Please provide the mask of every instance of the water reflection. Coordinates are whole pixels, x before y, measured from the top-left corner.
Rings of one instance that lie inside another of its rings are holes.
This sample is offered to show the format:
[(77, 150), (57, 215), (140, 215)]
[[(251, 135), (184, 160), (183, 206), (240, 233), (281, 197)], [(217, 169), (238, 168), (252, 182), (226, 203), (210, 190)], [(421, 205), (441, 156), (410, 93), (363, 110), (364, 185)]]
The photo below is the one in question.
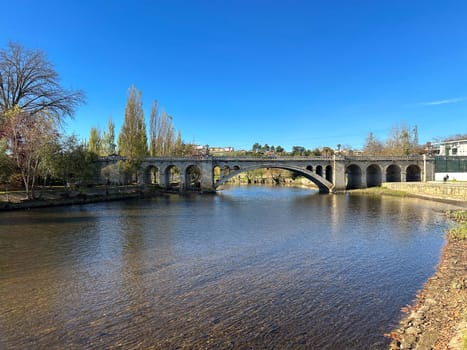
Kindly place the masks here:
[(41, 347), (93, 349), (120, 347), (127, 349), (152, 348), (306, 348), (335, 349), (387, 348), (387, 341), (381, 336), (397, 322), (400, 307), (410, 302), (437, 263), (445, 223), (439, 212), (444, 206), (419, 200), (318, 194), (307, 190), (260, 187), (235, 187), (214, 196), (171, 196), (148, 200), (106, 203), (77, 207), (47, 209), (24, 212), (1, 213), (0, 240), (0, 347), (14, 349)]

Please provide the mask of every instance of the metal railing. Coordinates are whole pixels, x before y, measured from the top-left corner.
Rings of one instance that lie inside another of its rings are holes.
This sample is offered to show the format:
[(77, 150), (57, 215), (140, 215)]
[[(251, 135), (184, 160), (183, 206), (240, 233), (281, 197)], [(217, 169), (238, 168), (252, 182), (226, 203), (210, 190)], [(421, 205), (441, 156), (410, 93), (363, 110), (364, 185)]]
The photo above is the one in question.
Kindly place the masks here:
[(467, 172), (467, 157), (463, 156), (436, 156), (435, 159), (435, 172)]

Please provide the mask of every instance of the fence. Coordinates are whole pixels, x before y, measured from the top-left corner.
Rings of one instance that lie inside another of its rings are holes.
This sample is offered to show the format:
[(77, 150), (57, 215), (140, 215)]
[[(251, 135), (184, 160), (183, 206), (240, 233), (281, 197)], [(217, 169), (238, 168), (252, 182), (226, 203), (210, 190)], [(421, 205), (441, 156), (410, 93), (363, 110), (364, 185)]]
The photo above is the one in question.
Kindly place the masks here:
[(461, 156), (439, 156), (435, 158), (435, 172), (438, 173), (442, 172), (445, 173), (459, 172), (463, 172), (467, 173), (467, 157)]

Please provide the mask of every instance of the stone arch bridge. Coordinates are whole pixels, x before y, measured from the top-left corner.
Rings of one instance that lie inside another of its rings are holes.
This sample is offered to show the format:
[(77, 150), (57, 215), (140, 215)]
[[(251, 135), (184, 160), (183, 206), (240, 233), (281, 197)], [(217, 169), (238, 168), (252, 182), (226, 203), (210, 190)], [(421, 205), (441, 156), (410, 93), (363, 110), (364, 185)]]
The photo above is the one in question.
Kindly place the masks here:
[[(346, 157), (342, 156), (324, 157), (200, 157), (152, 157), (144, 158), (140, 165), (137, 181), (140, 184), (156, 184), (165, 189), (177, 189), (181, 191), (195, 190), (205, 192), (213, 192), (229, 180), (243, 172), (264, 168), (274, 168), (290, 170), (314, 182), (322, 193), (336, 192), (345, 190), (378, 186), (385, 182), (396, 182), (429, 181), (434, 180), (434, 158), (428, 158), (424, 156), (390, 157)], [(100, 160), (101, 168), (125, 158), (119, 157), (107, 157)], [(213, 173), (217, 167), (221, 176), (217, 179)], [(101, 172), (102, 182), (106, 181)]]

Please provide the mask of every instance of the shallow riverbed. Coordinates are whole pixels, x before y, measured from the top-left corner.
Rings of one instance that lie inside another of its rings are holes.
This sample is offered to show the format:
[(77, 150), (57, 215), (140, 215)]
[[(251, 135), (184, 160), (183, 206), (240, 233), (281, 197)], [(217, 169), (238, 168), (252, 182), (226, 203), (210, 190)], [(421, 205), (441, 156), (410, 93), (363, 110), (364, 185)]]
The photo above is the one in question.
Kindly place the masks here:
[(446, 226), (442, 212), (447, 206), (416, 199), (337, 195), (320, 195), (310, 190), (274, 187), (231, 187), (217, 195), (172, 196), (160, 198), (0, 213), (0, 348), (14, 349), (35, 348), (99, 349), (104, 348), (259, 348), (382, 349), (390, 342), (382, 336), (395, 326), (400, 316), (400, 308), (413, 300), (416, 292), (433, 272), (438, 260)]

